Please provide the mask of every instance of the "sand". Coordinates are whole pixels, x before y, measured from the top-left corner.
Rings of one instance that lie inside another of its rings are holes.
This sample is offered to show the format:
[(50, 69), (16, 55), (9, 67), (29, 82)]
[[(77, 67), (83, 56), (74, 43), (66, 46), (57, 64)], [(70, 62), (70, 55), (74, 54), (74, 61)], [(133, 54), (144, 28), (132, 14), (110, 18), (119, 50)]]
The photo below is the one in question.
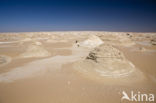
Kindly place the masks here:
[(66, 32), (37, 32), (9, 33), (1, 33), (0, 36), (0, 103), (123, 103), (130, 103), (127, 100), (121, 101), (122, 96), (122, 92), (125, 91), (129, 94), (131, 91), (145, 93), (152, 93), (156, 95), (156, 44), (155, 46), (156, 38), (156, 33), (148, 33), (114, 32), (83, 31), (75, 32), (70, 31)]

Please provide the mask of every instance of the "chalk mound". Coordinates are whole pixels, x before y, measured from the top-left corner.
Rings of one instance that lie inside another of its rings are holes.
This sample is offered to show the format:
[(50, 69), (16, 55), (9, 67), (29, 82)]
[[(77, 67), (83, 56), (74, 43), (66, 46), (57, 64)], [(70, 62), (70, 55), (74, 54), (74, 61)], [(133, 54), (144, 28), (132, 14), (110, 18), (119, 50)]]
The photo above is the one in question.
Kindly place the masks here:
[(41, 42), (35, 41), (34, 44), (39, 46), (43, 44)]
[(98, 46), (102, 44), (103, 44), (103, 42), (98, 36), (92, 35), (90, 36), (88, 36), (90, 37), (86, 40), (80, 43), (80, 46), (88, 47), (89, 48), (93, 48)]
[(151, 41), (152, 46), (153, 45), (156, 45), (156, 38), (153, 38)]
[(143, 47), (139, 47), (139, 51), (143, 52), (147, 51), (147, 49)]
[(125, 46), (129, 47), (135, 45), (136, 43), (127, 37), (121, 37), (119, 40), (121, 46)]
[(67, 42), (67, 40), (61, 40), (53, 39), (49, 39), (45, 41), (48, 43), (52, 43), (63, 42)]
[(53, 43), (58, 41), (51, 39), (46, 40), (47, 43)]
[(26, 41), (31, 41), (33, 39), (29, 38), (25, 38), (21, 41), (28, 42)]
[(25, 58), (38, 57), (45, 57), (50, 56), (50, 53), (45, 49), (41, 46), (37, 45), (32, 45), (28, 46), (28, 47), (25, 52), (20, 55), (20, 57)]
[(5, 65), (11, 62), (11, 57), (3, 55), (0, 55), (0, 67)]
[(74, 69), (83, 74), (87, 77), (95, 79), (102, 79), (100, 80), (107, 78), (120, 78), (120, 79), (124, 77), (124, 78), (135, 79), (134, 77), (141, 77), (141, 76), (137, 74), (141, 74), (142, 73), (138, 72), (133, 64), (125, 58), (123, 53), (117, 49), (110, 45), (105, 45), (103, 44), (96, 48), (92, 51), (89, 54), (83, 61), (79, 61), (75, 63), (74, 64)]

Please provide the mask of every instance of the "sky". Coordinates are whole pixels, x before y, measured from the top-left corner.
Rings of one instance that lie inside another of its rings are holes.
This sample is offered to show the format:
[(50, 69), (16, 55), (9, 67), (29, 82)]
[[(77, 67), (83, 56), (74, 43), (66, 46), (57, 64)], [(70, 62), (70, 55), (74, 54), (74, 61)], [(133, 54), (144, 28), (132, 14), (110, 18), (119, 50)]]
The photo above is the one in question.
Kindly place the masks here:
[(156, 4), (155, 0), (0, 0), (0, 32), (27, 32), (50, 31), (110, 31), (131, 32), (156, 32)]

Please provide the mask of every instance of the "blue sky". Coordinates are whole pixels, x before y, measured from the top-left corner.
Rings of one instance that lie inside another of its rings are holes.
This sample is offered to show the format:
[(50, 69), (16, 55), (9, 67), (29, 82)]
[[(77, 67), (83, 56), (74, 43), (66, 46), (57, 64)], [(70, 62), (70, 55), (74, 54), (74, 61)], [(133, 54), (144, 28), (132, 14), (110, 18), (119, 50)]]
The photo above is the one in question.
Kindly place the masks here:
[(0, 0), (0, 32), (31, 32), (36, 31), (34, 32), (41, 31), (64, 31), (69, 30), (67, 31), (88, 30), (92, 30), (99, 31), (97, 30), (106, 31), (119, 31), (142, 32), (156, 32), (156, 2), (153, 0)]

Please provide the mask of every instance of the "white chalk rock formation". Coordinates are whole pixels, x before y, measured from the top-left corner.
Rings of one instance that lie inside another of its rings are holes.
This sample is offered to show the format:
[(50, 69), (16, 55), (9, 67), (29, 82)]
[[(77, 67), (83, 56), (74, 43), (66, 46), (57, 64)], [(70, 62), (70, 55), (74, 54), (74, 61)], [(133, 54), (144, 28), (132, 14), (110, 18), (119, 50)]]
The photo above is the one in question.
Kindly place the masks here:
[(20, 55), (20, 57), (25, 58), (38, 57), (45, 57), (50, 56), (50, 53), (45, 49), (41, 46), (35, 45), (32, 45), (28, 46), (28, 47), (25, 52)]
[(37, 41), (36, 40), (35, 45), (41, 46), (39, 45), (42, 45), (42, 43)]
[(82, 61), (77, 61), (74, 65), (75, 70), (76, 70), (81, 73), (85, 76), (90, 78), (93, 79), (103, 80), (107, 78), (119, 78), (121, 79), (116, 79), (116, 81), (122, 81), (127, 82), (127, 80), (141, 80), (142, 78), (142, 73), (128, 60), (127, 60), (122, 52), (110, 45), (105, 45), (103, 44), (101, 45), (90, 52), (88, 56)]
[(29, 38), (26, 38), (21, 41), (31, 41), (33, 39)]
[(136, 43), (127, 37), (122, 37), (118, 40), (120, 41), (120, 45), (123, 46), (129, 47), (135, 45)]
[(82, 46), (90, 48), (94, 48), (102, 44), (103, 44), (103, 42), (98, 36), (92, 35), (90, 36), (88, 36), (90, 37), (86, 40), (80, 43), (80, 46)]
[(11, 57), (4, 55), (0, 55), (0, 67), (5, 65), (11, 62)]

